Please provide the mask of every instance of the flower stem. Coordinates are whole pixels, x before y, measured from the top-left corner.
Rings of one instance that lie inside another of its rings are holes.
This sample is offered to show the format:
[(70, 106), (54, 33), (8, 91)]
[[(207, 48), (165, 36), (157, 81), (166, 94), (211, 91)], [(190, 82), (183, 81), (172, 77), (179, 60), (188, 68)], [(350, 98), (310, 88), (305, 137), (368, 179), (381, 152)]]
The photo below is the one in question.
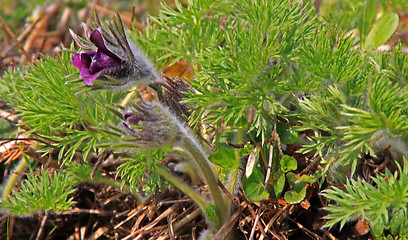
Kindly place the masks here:
[[(238, 180), (239, 170), (240, 172), (239, 168), (235, 169), (234, 169), (230, 172), (228, 184), (229, 184), (227, 188), (230, 194), (234, 195), (235, 193), (235, 191)], [(244, 131), (242, 127), (237, 129), (237, 133), (236, 142), (238, 144), (242, 142), (244, 137)], [(236, 161), (240, 163), (241, 162), (241, 158), (240, 155), (241, 154), (236, 154), (237, 158)], [(240, 149), (236, 149), (235, 151), (237, 151), (239, 153)]]
[(162, 167), (158, 166), (160, 167), (156, 168), (157, 173), (158, 173), (169, 182), (180, 190), (193, 200), (204, 214), (206, 206), (208, 204), (199, 194), (183, 183), (175, 177)]
[(223, 225), (230, 215), (230, 211), (228, 201), (230, 199), (224, 198), (224, 197), (219, 186), (218, 185), (218, 181), (212, 168), (209, 163), (207, 155), (202, 147), (195, 139), (189, 138), (183, 138), (182, 143), (182, 147), (191, 155), (191, 159), (195, 161), (197, 166), (201, 169), (204, 178), (210, 189), (213, 200), (216, 208), (216, 212), (218, 217), (218, 221), (217, 228), (219, 228)]
[(22, 157), (15, 169), (9, 178), (4, 189), (3, 195), (2, 196), (2, 200), (4, 201), (8, 201), (9, 197), (11, 194), (13, 188), (18, 178), (20, 173), (23, 171), (27, 164), (27, 160), (26, 159)]

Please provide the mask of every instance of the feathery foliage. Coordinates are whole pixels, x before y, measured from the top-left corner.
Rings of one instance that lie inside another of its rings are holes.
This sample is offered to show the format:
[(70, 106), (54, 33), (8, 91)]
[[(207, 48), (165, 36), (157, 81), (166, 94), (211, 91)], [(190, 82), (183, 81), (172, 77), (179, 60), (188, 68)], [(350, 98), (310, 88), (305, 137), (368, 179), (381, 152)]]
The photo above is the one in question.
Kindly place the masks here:
[(21, 125), (29, 127), (28, 133), (36, 133), (40, 139), (48, 140), (51, 144), (42, 149), (44, 155), (54, 148), (59, 149), (59, 160), (72, 159), (76, 153), (82, 153), (85, 159), (90, 151), (95, 151), (95, 144), (107, 137), (104, 132), (95, 130), (94, 128), (106, 128), (106, 124), (117, 124), (118, 120), (112, 117), (111, 110), (107, 107), (115, 105), (125, 93), (115, 93), (108, 91), (102, 91), (78, 94), (82, 87), (77, 84), (70, 82), (77, 71), (71, 63), (71, 54), (67, 51), (63, 51), (57, 58), (44, 57), (33, 65), (19, 70), (7, 72), (0, 84), (2, 99), (14, 105), (24, 121)]
[(18, 215), (23, 215), (32, 214), (39, 211), (65, 211), (71, 209), (73, 202), (73, 198), (69, 195), (74, 192), (73, 186), (75, 183), (74, 177), (66, 171), (56, 171), (52, 177), (45, 169), (41, 168), (41, 171), (38, 175), (33, 172), (28, 175), (26, 180), (22, 182), (20, 189), (17, 191), (13, 191), (13, 194), (9, 197), (9, 201), (0, 201), (0, 208), (5, 209), (11, 214)]
[(369, 222), (371, 231), (375, 237), (380, 237), (386, 229), (393, 235), (405, 236), (407, 233), (408, 222), (406, 217), (408, 212), (407, 206), (408, 200), (408, 161), (404, 157), (404, 166), (403, 170), (398, 163), (398, 170), (393, 175), (388, 169), (383, 175), (379, 175), (372, 177), (373, 185), (361, 179), (355, 180), (352, 179), (345, 184), (345, 191), (333, 186), (329, 189), (324, 190), (323, 196), (330, 200), (334, 200), (336, 204), (332, 204), (324, 209), (332, 212), (324, 218), (329, 220), (325, 225), (330, 228), (339, 222), (341, 227), (352, 218), (362, 217)]
[[(182, 59), (187, 60), (193, 65), (195, 76), (189, 80), (194, 90), (169, 82), (149, 85), (159, 93), (159, 102), (137, 100), (136, 86), (120, 92), (109, 89), (90, 91), (92, 82), (87, 86), (78, 79), (78, 71), (71, 63), (73, 47), (54, 58), (45, 57), (31, 66), (8, 71), (0, 83), (0, 92), (3, 99), (15, 106), (23, 120), (21, 124), (27, 132), (43, 141), (39, 150), (43, 156), (55, 150), (59, 153), (57, 161), (67, 163), (68, 171), (80, 181), (106, 181), (99, 177), (91, 179), (92, 170), (87, 161), (93, 152), (99, 154), (108, 149), (115, 154), (126, 154), (125, 162), (118, 168), (118, 175), (123, 179), (121, 185), (153, 194), (156, 184), (162, 186), (161, 176), (194, 200), (203, 212), (213, 233), (229, 219), (231, 202), (218, 186), (218, 179), (223, 182), (230, 193), (234, 194), (240, 178), (240, 166), (247, 165), (243, 187), (248, 198), (259, 201), (269, 196), (284, 196), (286, 201), (295, 204), (303, 200), (306, 194), (306, 187), (318, 180), (321, 184), (327, 176), (334, 182), (341, 182), (354, 173), (360, 158), (368, 155), (374, 157), (389, 147), (394, 161), (399, 162), (408, 154), (407, 83), (408, 65), (407, 58), (400, 46), (389, 53), (378, 52), (371, 49), (382, 42), (373, 40), (384, 22), (398, 23), (394, 13), (384, 14), (385, 20), (374, 21), (372, 11), (373, 1), (348, 1), (342, 8), (354, 7), (339, 18), (345, 24), (337, 24), (327, 4), (324, 17), (317, 16), (311, 6), (299, 1), (283, 0), (262, 1), (238, 0), (227, 1), (189, 0), (184, 4), (176, 0), (176, 10), (164, 4), (157, 17), (151, 17), (144, 33), (124, 31), (119, 18), (114, 18), (114, 24), (106, 24), (113, 36), (103, 37), (104, 30), (93, 30), (100, 35), (89, 36), (92, 51), (75, 57), (82, 74), (93, 69), (79, 60), (84, 60), (106, 61), (107, 71), (102, 71), (105, 82), (116, 83), (115, 76), (123, 77), (130, 83), (139, 81), (114, 71), (127, 61), (126, 69), (139, 67), (129, 53), (133, 50), (126, 38), (134, 39), (159, 68)], [(388, 221), (406, 214), (404, 194), (407, 169), (405, 160), (402, 172), (374, 177), (375, 187), (361, 180), (348, 180), (346, 184), (347, 193), (336, 188), (324, 191), (324, 196), (340, 205), (327, 207), (333, 214), (328, 216), (330, 227), (339, 222), (342, 226), (352, 217), (359, 215), (371, 223), (373, 233), (377, 234), (375, 227), (381, 223), (395, 235), (403, 234), (404, 225), (394, 225)], [(295, 142), (302, 145), (300, 152), (311, 153), (323, 168), (312, 177), (305, 174), (296, 179), (297, 163), (295, 158), (284, 156), (284, 145)], [(193, 181), (200, 180), (209, 185), (210, 197), (201, 195), (162, 166), (166, 154), (177, 155), (183, 164), (176, 164), (174, 170), (187, 173)], [(210, 139), (206, 134), (214, 131), (215, 136), (210, 144), (216, 150), (212, 154), (190, 128), (200, 128), (205, 139)], [(150, 64), (146, 69), (131, 69), (135, 75), (151, 76)], [(103, 85), (96, 73), (88, 74), (97, 83)], [(116, 41), (121, 46), (113, 51), (107, 48)], [(67, 188), (60, 179), (56, 181), (60, 190)], [(359, 34), (345, 34), (351, 29), (358, 29)], [(238, 150), (226, 146), (226, 141), (236, 145)], [(20, 201), (30, 197), (25, 189)], [(289, 190), (282, 194), (286, 182), (290, 184)], [(189, 114), (189, 127), (183, 120)], [(265, 180), (269, 169), (271, 177)], [(248, 156), (248, 162), (240, 161)]]

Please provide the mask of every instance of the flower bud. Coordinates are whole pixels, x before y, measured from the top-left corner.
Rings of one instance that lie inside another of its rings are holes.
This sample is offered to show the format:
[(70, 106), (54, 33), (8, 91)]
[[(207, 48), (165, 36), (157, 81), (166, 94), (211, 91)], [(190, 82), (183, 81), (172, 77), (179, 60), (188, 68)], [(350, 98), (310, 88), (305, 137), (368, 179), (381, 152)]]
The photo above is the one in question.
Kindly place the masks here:
[(182, 134), (177, 123), (178, 121), (170, 112), (168, 109), (157, 102), (153, 101), (154, 102), (141, 102), (140, 104), (136, 105), (129, 111), (123, 114), (124, 121), (122, 122), (120, 127), (125, 133), (126, 137), (123, 138), (124, 142), (133, 143), (133, 147), (140, 148), (159, 148), (164, 146), (175, 145), (181, 140)]
[(86, 84), (98, 88), (130, 88), (135, 85), (140, 84), (147, 84), (159, 78), (159, 74), (154, 70), (153, 66), (150, 62), (133, 42), (128, 39), (122, 22), (119, 16), (114, 17), (112, 22), (106, 22), (103, 26), (95, 13), (97, 21), (97, 27), (91, 30), (85, 25), (85, 34), (87, 39), (82, 39), (71, 31), (71, 34), (79, 46), (86, 50), (73, 56), (72, 60), (72, 64), (80, 70), (80, 75)]

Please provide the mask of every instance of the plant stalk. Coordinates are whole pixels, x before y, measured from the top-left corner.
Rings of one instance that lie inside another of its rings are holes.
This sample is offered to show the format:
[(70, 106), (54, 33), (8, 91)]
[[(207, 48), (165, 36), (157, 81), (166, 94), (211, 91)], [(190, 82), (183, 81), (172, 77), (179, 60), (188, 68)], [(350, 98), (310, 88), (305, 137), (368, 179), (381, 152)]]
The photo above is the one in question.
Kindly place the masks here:
[(4, 189), (3, 195), (2, 196), (2, 200), (4, 201), (8, 201), (9, 197), (11, 194), (13, 188), (18, 178), (20, 173), (23, 171), (27, 164), (26, 158), (22, 157), (15, 169), (9, 178)]
[(206, 182), (210, 189), (211, 193), (216, 209), (216, 213), (218, 217), (218, 222), (216, 227), (220, 228), (225, 221), (227, 220), (230, 213), (229, 205), (227, 200), (223, 195), (219, 186), (218, 185), (218, 181), (212, 168), (209, 163), (207, 155), (202, 147), (195, 141), (189, 138), (183, 138), (182, 143), (182, 148), (188, 152), (191, 156), (191, 159), (193, 159), (198, 167), (200, 167)]
[(184, 193), (194, 201), (198, 206), (203, 213), (205, 212), (205, 209), (208, 204), (199, 194), (183, 183), (175, 177), (162, 167), (157, 167), (159, 168), (156, 168), (157, 173), (158, 173), (165, 179)]

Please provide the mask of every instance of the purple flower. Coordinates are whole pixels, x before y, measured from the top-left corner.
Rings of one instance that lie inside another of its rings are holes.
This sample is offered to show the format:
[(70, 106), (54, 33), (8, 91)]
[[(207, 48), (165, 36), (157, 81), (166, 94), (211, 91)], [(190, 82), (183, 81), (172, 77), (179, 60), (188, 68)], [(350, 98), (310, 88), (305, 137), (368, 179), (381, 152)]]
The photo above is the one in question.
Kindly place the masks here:
[(94, 30), (90, 37), (90, 41), (97, 47), (97, 51), (88, 51), (74, 55), (72, 59), (72, 62), (74, 66), (80, 69), (80, 77), (83, 77), (86, 84), (88, 85), (92, 85), (94, 80), (106, 69), (113, 68), (119, 66), (123, 61), (116, 55), (107, 49), (101, 34), (98, 30)]
[(157, 79), (160, 79), (160, 75), (154, 70), (153, 66), (150, 62), (133, 42), (128, 39), (125, 29), (119, 15), (113, 18), (113, 21), (102, 24), (97, 15), (95, 15), (96, 19), (96, 28), (91, 29), (85, 25), (85, 30), (86, 40), (80, 37), (71, 31), (71, 35), (79, 46), (86, 51), (74, 55), (72, 59), (72, 64), (80, 70), (80, 75), (84, 80), (86, 84), (98, 88), (118, 88), (120, 89), (129, 88), (139, 84), (147, 84)]

